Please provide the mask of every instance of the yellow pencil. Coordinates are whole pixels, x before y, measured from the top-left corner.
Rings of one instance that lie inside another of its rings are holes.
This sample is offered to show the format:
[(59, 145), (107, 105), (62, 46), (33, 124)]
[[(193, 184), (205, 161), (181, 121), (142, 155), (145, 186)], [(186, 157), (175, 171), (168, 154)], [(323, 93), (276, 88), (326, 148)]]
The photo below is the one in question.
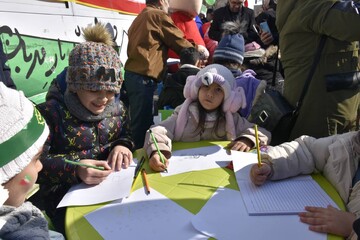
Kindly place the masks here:
[(258, 167), (261, 167), (261, 159), (260, 148), (259, 144), (258, 131), (257, 125), (255, 124), (254, 126), (255, 130), (256, 146), (258, 161)]
[(141, 174), (142, 172), (143, 179), (145, 183), (145, 187), (148, 195), (149, 193), (150, 195), (150, 188), (149, 183), (147, 177), (146, 170), (144, 169), (142, 169)]

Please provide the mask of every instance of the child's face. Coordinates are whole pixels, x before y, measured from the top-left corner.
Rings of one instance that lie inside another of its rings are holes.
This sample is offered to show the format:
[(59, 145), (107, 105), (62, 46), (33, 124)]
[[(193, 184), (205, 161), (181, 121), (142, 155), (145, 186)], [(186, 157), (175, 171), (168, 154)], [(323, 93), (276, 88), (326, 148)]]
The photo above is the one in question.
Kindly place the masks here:
[(17, 207), (21, 205), (25, 201), (27, 193), (31, 190), (36, 181), (38, 177), (38, 173), (39, 173), (43, 166), (39, 159), (41, 152), (41, 150), (32, 160), (26, 168), (14, 177), (11, 180), (4, 184), (4, 186), (9, 192), (9, 197), (5, 203), (7, 205)]
[(208, 111), (212, 111), (216, 109), (222, 104), (224, 97), (224, 93), (221, 87), (216, 83), (212, 83), (212, 84), (208, 86), (204, 85), (201, 86), (199, 90), (198, 96), (200, 104)]
[(103, 90), (101, 91), (77, 90), (77, 94), (79, 99), (83, 106), (91, 112), (96, 115), (100, 114), (105, 110), (106, 106), (114, 100), (115, 93), (113, 92)]

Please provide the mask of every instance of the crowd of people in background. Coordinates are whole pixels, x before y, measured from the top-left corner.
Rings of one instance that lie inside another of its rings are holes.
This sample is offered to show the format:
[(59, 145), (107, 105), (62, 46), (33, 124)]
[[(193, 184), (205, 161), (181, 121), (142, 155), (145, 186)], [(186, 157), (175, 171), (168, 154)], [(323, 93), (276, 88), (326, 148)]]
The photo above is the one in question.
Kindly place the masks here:
[[(34, 226), (33, 235), (62, 239), (61, 234), (48, 231), (46, 221), (38, 208), (24, 201), (24, 191), (34, 184), (39, 172), (40, 193), (46, 214), (52, 221), (57, 231), (64, 234), (65, 208), (55, 208), (71, 186), (77, 183), (96, 184), (102, 182), (111, 172), (129, 167), (135, 149), (143, 148), (147, 154), (150, 167), (155, 171), (163, 171), (170, 162), (172, 141), (229, 140), (228, 148), (240, 151), (248, 151), (255, 146), (254, 124), (247, 120), (252, 107), (267, 87), (275, 83), (275, 87), (291, 105), (296, 106), (321, 39), (326, 38), (323, 49), (294, 127), (287, 142), (276, 146), (271, 146), (271, 132), (264, 128), (259, 128), (260, 145), (267, 147), (262, 167), (254, 166), (251, 170), (251, 180), (260, 187), (267, 180), (277, 180), (318, 171), (324, 174), (337, 191), (346, 205), (346, 212), (330, 207), (326, 208), (307, 207), (300, 215), (300, 220), (308, 225), (312, 231), (334, 234), (351, 239), (359, 236), (360, 196), (360, 140), (359, 123), (360, 95), (358, 83), (349, 84), (359, 71), (360, 1), (290, 0), (264, 0), (261, 13), (255, 15), (254, 10), (244, 6), (244, 0), (227, 0), (226, 5), (218, 8), (209, 7), (207, 11), (196, 16), (179, 9), (170, 14), (171, 7), (168, 0), (146, 0), (146, 6), (134, 20), (128, 31), (127, 60), (124, 65), (125, 74), (122, 80), (120, 58), (114, 48), (112, 39), (106, 27), (101, 22), (82, 30), (85, 41), (75, 46), (70, 53), (68, 66), (61, 77), (54, 81), (49, 90), (45, 102), (35, 107), (15, 88), (0, 40), (0, 79), (6, 86), (0, 84), (0, 116), (8, 115), (6, 111), (26, 116), (27, 121), (12, 129), (2, 127), (10, 125), (9, 119), (0, 117), (0, 149), (28, 124), (32, 116), (44, 117), (41, 134), (37, 138), (35, 147), (21, 149), (26, 157), (18, 158), (0, 159), (1, 189), (9, 192), (9, 197), (2, 202), (0, 208), (0, 220), (9, 223), (9, 216), (23, 210), (32, 211), (35, 216), (31, 224), (21, 227), (14, 232), (7, 230), (7, 223), (0, 227), (0, 238), (8, 238), (30, 231), (29, 226)], [(153, 124), (154, 107), (174, 109), (173, 115), (158, 124)], [(180, 63), (172, 72), (168, 70), (167, 61), (170, 49), (178, 56)], [(24, 179), (31, 174), (31, 181), (25, 183), (17, 200), (15, 194), (17, 186), (11, 184), (12, 179)], [(64, 160), (77, 161), (103, 167), (104, 171), (67, 164)], [(154, 106), (154, 93), (159, 83), (164, 83), (159, 95), (158, 106)], [(22, 162), (21, 167), (12, 173), (8, 167), (16, 161)], [(329, 91), (329, 81), (335, 81), (339, 88)], [(150, 136), (149, 129), (154, 133), (158, 147)], [(29, 109), (20, 109), (22, 104), (29, 105)], [(195, 26), (197, 37), (190, 34)], [(120, 100), (129, 99), (125, 105)], [(202, 41), (195, 41), (199, 36)]]

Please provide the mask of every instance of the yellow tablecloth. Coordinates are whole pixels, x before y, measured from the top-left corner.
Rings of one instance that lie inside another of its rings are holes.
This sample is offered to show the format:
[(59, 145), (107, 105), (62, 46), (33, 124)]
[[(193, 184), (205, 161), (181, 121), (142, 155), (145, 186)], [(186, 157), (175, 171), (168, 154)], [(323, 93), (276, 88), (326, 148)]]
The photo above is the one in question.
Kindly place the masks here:
[[(223, 186), (231, 189), (238, 190), (235, 175), (233, 171), (226, 168), (213, 169), (202, 171), (184, 173), (167, 177), (165, 181), (159, 173), (152, 172), (147, 163), (143, 165), (147, 172), (149, 183), (151, 187), (169, 198), (192, 213), (197, 214), (210, 198), (219, 186)], [(67, 208), (65, 224), (66, 228), (66, 235), (69, 240), (95, 240), (103, 238), (97, 232), (87, 221), (83, 216), (107, 204), (106, 203), (87, 206), (75, 206)], [(321, 174), (313, 174), (312, 176), (333, 200), (338, 204), (339, 208), (344, 210), (345, 207), (339, 195), (329, 182)], [(215, 144), (225, 146), (227, 142), (203, 142), (185, 143), (174, 143), (173, 149), (176, 150), (200, 147), (209, 146)], [(144, 187), (140, 173), (133, 184), (132, 191)], [(135, 154), (138, 159), (144, 154), (142, 150), (138, 150)], [(329, 234), (328, 239), (332, 240), (343, 239)], [(109, 221), (109, 219), (104, 219), (104, 221)]]

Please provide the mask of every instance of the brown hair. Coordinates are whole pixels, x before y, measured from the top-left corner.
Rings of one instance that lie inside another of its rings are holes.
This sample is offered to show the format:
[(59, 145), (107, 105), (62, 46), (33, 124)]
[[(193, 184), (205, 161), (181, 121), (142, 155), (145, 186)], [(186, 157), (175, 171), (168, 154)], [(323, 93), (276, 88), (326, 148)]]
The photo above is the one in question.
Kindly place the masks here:
[(159, 3), (159, 0), (146, 0), (146, 4), (155, 4), (155, 5)]
[[(204, 128), (206, 120), (206, 116), (208, 113), (209, 112), (205, 109), (203, 107), (200, 103), (198, 99), (196, 102), (198, 108), (199, 114), (199, 120), (198, 125), (195, 131), (195, 133), (202, 133), (204, 130)], [(225, 119), (225, 115), (223, 111), (222, 110), (222, 104), (215, 110), (217, 113), (218, 117), (215, 123), (215, 125), (213, 129), (213, 132), (217, 137), (222, 138), (226, 137), (226, 132), (224, 136), (222, 136), (220, 135), (218, 130), (219, 130), (221, 120)]]

